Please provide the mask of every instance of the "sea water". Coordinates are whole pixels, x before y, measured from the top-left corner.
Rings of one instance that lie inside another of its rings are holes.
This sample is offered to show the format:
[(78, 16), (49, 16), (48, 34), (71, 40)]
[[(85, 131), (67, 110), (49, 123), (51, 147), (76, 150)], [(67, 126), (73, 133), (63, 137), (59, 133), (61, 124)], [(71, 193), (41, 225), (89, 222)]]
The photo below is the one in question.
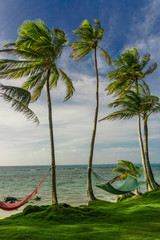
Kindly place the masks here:
[[(34, 190), (44, 177), (47, 173), (49, 166), (16, 166), (12, 167), (0, 167), (0, 202), (6, 197), (15, 197), (20, 200), (24, 198), (30, 194)], [(84, 205), (88, 203), (87, 196), (87, 165), (70, 165), (66, 166), (56, 166), (57, 194), (59, 203), (66, 203), (73, 206)], [(42, 200), (38, 201), (34, 201), (35, 197), (26, 204), (24, 206), (25, 208), (28, 204), (37, 205), (47, 205), (51, 204), (51, 174), (50, 172), (36, 195)], [(101, 177), (101, 180), (110, 181), (116, 174), (110, 173), (117, 165), (94, 165), (93, 169), (96, 174)], [(113, 195), (100, 189), (94, 186), (101, 181), (93, 175), (93, 188), (95, 195), (98, 199), (109, 201), (113, 201), (116, 199), (116, 195)], [(160, 182), (160, 165), (152, 165), (152, 169), (156, 180)], [(8, 212), (0, 209), (0, 218), (14, 214), (23, 210), (23, 206), (19, 210)], [(123, 182), (119, 181), (115, 185), (120, 186)], [(145, 191), (145, 183), (140, 190)]]

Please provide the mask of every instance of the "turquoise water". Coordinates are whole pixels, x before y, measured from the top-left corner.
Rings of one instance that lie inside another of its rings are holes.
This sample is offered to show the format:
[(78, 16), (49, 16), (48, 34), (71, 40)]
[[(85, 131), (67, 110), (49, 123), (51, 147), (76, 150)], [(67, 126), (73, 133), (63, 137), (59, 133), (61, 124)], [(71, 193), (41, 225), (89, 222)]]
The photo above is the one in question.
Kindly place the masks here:
[[(42, 179), (46, 174), (50, 166), (15, 166), (13, 167), (0, 167), (0, 201), (3, 201), (4, 198), (8, 196), (15, 197), (19, 199), (22, 199), (27, 196), (35, 189)], [(57, 191), (58, 199), (59, 203), (66, 203), (75, 206), (83, 204), (87, 204), (86, 182), (87, 170), (87, 165), (74, 165), (70, 166), (57, 166), (56, 172), (57, 178)], [(41, 201), (35, 201), (33, 197), (27, 204), (31, 204), (42, 205), (51, 204), (51, 175), (50, 172), (40, 189), (37, 195), (41, 198)], [(107, 181), (113, 178), (115, 175), (111, 173), (111, 170), (117, 166), (113, 165), (94, 165), (93, 168), (95, 172)], [(93, 186), (96, 197), (103, 200), (114, 201), (116, 196), (108, 193), (94, 186), (97, 181), (93, 176)], [(156, 180), (160, 182), (160, 165), (156, 164), (151, 166)], [(0, 210), (0, 217), (3, 217), (6, 213), (2, 210)], [(145, 191), (145, 186), (143, 186), (141, 191)], [(23, 207), (19, 209), (22, 211)], [(122, 184), (117, 182), (116, 184)]]

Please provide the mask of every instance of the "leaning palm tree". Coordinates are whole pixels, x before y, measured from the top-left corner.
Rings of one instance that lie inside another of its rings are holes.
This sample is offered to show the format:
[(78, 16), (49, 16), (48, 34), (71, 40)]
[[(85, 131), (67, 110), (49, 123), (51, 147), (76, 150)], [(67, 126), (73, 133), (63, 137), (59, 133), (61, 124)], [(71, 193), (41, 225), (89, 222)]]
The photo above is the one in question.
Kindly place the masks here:
[(39, 124), (39, 121), (37, 117), (34, 113), (28, 106), (31, 100), (31, 96), (30, 92), (24, 89), (18, 87), (12, 86), (8, 86), (1, 84), (0, 85), (0, 97), (4, 99), (6, 102), (11, 103), (11, 107), (16, 111), (21, 112), (25, 115), (27, 119), (34, 120), (32, 121), (38, 124)]
[(51, 30), (47, 27), (43, 21), (41, 20), (32, 21), (28, 20), (23, 23), (19, 28), (18, 37), (15, 43), (11, 43), (4, 45), (5, 49), (0, 51), (1, 52), (9, 53), (19, 57), (18, 61), (14, 59), (13, 60), (7, 59), (0, 60), (0, 78), (10, 79), (11, 78), (16, 79), (20, 79), (23, 77), (28, 77), (22, 87), (25, 89), (32, 91), (32, 101), (36, 101), (40, 96), (43, 89), (46, 85), (47, 92), (48, 114), (50, 135), (51, 153), (51, 163), (52, 199), (52, 203), (58, 203), (57, 196), (56, 186), (55, 153), (53, 132), (52, 115), (52, 109), (50, 91), (56, 87), (59, 79), (61, 79), (64, 81), (67, 91), (66, 95), (65, 100), (68, 100), (73, 94), (74, 88), (71, 79), (57, 66), (56, 62), (60, 57), (62, 53), (64, 46), (68, 43), (64, 31), (54, 28)]
[(97, 44), (102, 40), (104, 32), (104, 31), (101, 27), (100, 23), (98, 20), (94, 20), (94, 27), (90, 24), (88, 20), (84, 20), (80, 26), (80, 27), (73, 31), (73, 32), (80, 41), (76, 42), (72, 42), (70, 45), (73, 50), (73, 52), (71, 55), (72, 59), (73, 57), (78, 61), (79, 61), (87, 55), (93, 50), (94, 50), (94, 57), (96, 76), (96, 106), (95, 111), (94, 124), (92, 136), (91, 141), (90, 152), (88, 165), (87, 184), (87, 192), (89, 200), (96, 200), (96, 198), (94, 195), (92, 187), (91, 176), (92, 170), (91, 172), (93, 159), (94, 146), (96, 134), (97, 124), (98, 115), (99, 103), (99, 80), (97, 62), (97, 49), (98, 47), (101, 51), (101, 52), (107, 61), (109, 65), (111, 65), (111, 61), (110, 57), (106, 51)]
[[(150, 164), (149, 158), (148, 143), (148, 118), (152, 113), (156, 113), (160, 112), (160, 105), (159, 98), (150, 94), (150, 92), (149, 88), (146, 84), (142, 86), (142, 85), (138, 84), (138, 90), (139, 88), (138, 92), (136, 89), (137, 87), (133, 88), (135, 90), (130, 90), (126, 91), (124, 95), (108, 105), (110, 107), (119, 107), (119, 110), (117, 110), (101, 120), (105, 120), (110, 119), (110, 120), (123, 119), (130, 119), (134, 117), (135, 116), (141, 117), (143, 120), (144, 124), (144, 161), (146, 162), (142, 162), (144, 169), (144, 173), (147, 177), (147, 184), (149, 184), (150, 189), (154, 189), (159, 188), (159, 186), (156, 182), (154, 178)], [(143, 146), (142, 142), (140, 146)]]
[[(129, 175), (136, 179), (142, 176), (142, 171), (141, 167), (134, 165), (131, 161), (125, 160), (119, 160), (119, 163), (117, 164), (117, 168), (113, 169), (112, 172), (113, 173), (117, 172), (119, 174), (111, 180), (110, 183), (112, 183), (118, 180), (125, 180), (127, 177)], [(140, 193), (138, 189), (136, 189), (136, 194), (138, 195)]]
[[(110, 94), (114, 94), (114, 97), (118, 96), (122, 96), (125, 92), (125, 91), (130, 89), (132, 86), (137, 85), (139, 81), (140, 81), (144, 82), (144, 78), (148, 75), (152, 73), (157, 67), (157, 63), (152, 63), (152, 64), (148, 66), (148, 64), (150, 60), (150, 54), (146, 53), (141, 60), (137, 48), (134, 47), (129, 50), (126, 50), (122, 52), (121, 57), (117, 58), (114, 62), (113, 60), (113, 65), (116, 66), (114, 70), (107, 74), (108, 80), (113, 81), (108, 84), (106, 91)], [(144, 148), (142, 139), (141, 126), (141, 120), (139, 114), (138, 116), (138, 133), (140, 146), (142, 162), (144, 170), (145, 178), (147, 186), (148, 189), (148, 186), (147, 181), (148, 181), (147, 177), (145, 173), (146, 172)], [(138, 92), (138, 87), (137, 90)]]
[(141, 177), (142, 174), (141, 167), (134, 165), (131, 161), (125, 160), (119, 160), (119, 163), (117, 164), (117, 168), (113, 169), (112, 172), (112, 173), (117, 172), (118, 174), (118, 176), (117, 176), (110, 181), (112, 183), (117, 180), (122, 180), (126, 179), (128, 175), (132, 175), (130, 176), (137, 178)]

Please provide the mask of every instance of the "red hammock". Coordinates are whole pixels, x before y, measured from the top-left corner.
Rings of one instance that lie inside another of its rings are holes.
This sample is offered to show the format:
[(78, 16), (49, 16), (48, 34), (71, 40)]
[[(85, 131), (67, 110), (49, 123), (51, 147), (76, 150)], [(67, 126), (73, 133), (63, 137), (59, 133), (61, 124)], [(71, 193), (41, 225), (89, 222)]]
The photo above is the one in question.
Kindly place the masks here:
[(1, 202), (0, 200), (0, 209), (6, 210), (7, 211), (11, 211), (16, 209), (20, 207), (29, 201), (38, 191), (44, 181), (48, 175), (48, 174), (50, 170), (50, 168), (46, 175), (42, 180), (40, 183), (32, 193), (24, 199), (15, 203), (9, 203)]

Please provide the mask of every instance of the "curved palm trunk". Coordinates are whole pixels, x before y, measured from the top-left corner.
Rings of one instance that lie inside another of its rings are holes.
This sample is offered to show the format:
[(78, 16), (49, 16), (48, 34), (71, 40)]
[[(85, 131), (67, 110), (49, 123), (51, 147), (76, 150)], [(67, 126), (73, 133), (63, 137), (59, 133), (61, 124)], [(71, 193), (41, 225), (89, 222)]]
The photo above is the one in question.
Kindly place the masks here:
[(92, 136), (90, 148), (90, 152), (88, 166), (87, 184), (87, 191), (88, 197), (90, 201), (96, 200), (96, 197), (94, 195), (92, 185), (92, 180), (91, 176), (92, 170), (93, 154), (94, 148), (95, 139), (97, 126), (98, 113), (99, 105), (99, 85), (98, 72), (97, 63), (96, 50), (96, 46), (95, 48), (94, 54), (95, 56), (95, 63), (96, 79), (96, 106), (95, 110), (94, 125)]
[(50, 72), (48, 69), (47, 82), (46, 81), (47, 89), (47, 94), (48, 110), (49, 127), (50, 137), (51, 153), (51, 180), (52, 196), (52, 204), (56, 204), (58, 203), (56, 189), (56, 180), (55, 157), (54, 143), (53, 130), (52, 112), (51, 100), (50, 96), (49, 83)]
[(142, 163), (144, 174), (146, 185), (147, 190), (148, 192), (148, 187), (152, 188), (151, 187), (151, 184), (150, 186), (149, 181), (147, 175), (145, 160), (144, 148), (143, 143), (141, 131), (141, 122), (140, 115), (138, 115), (138, 130), (139, 142), (141, 154)]
[(156, 182), (154, 178), (150, 164), (149, 158), (148, 147), (148, 129), (147, 120), (144, 120), (144, 145), (145, 161), (147, 174), (149, 181), (152, 186), (152, 189), (158, 189), (160, 187)]

